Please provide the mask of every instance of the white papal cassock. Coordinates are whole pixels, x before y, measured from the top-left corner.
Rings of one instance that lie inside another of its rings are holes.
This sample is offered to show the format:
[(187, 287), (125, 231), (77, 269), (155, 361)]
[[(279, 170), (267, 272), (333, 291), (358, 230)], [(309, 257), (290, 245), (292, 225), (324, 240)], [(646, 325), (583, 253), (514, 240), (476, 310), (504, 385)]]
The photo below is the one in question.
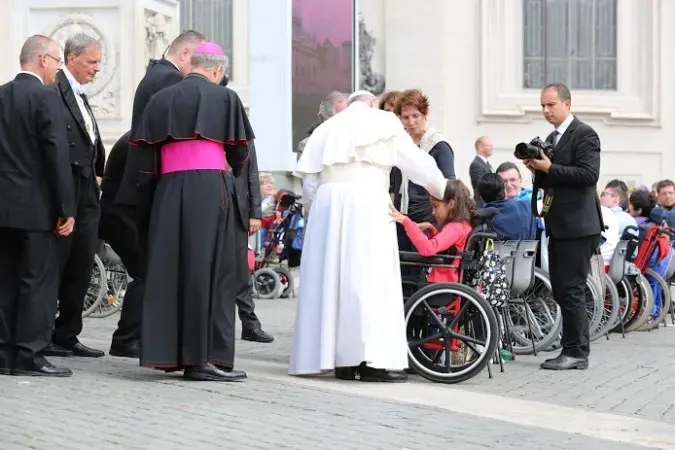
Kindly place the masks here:
[(303, 197), (310, 205), (300, 270), (301, 283), (297, 307), (293, 346), (289, 370), (291, 375), (314, 374), (337, 367), (357, 366), (363, 362), (376, 369), (402, 370), (407, 367), (407, 349), (396, 228), (389, 215), (389, 172), (396, 165), (412, 182), (426, 187), (435, 197), (442, 197), (446, 183), (433, 158), (415, 145), (394, 114), (372, 108), (361, 102), (355, 102), (316, 129), (311, 136), (298, 163), (295, 174), (303, 178)]

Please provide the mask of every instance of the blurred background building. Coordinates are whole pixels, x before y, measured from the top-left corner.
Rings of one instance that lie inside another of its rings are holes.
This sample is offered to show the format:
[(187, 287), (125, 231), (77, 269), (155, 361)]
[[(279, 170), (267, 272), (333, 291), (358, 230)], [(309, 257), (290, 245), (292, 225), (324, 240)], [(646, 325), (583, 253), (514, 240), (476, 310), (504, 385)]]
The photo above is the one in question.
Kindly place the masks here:
[(418, 87), (428, 94), (431, 102), (430, 123), (447, 134), (456, 156), (456, 169), (461, 178), (468, 178), (468, 166), (474, 156), (473, 142), (480, 134), (492, 137), (496, 148), (494, 163), (512, 158), (514, 144), (551, 131), (540, 114), (539, 91), (545, 83), (562, 80), (572, 89), (573, 112), (596, 128), (603, 144), (602, 179), (620, 177), (632, 184), (649, 183), (673, 174), (675, 162), (675, 2), (663, 0), (427, 0), (415, 2), (404, 0), (161, 0), (0, 0), (0, 48), (6, 62), (0, 68), (0, 81), (5, 82), (17, 73), (20, 45), (29, 34), (44, 33), (63, 42), (68, 35), (80, 31), (94, 35), (104, 43), (105, 59), (101, 73), (88, 90), (108, 148), (129, 127), (133, 94), (150, 58), (159, 58), (181, 29), (195, 28), (224, 46), (231, 62), (231, 85), (250, 109), (262, 169), (278, 172), (290, 172), (295, 162), (294, 146), (314, 123), (319, 100), (333, 89), (350, 91), (357, 84), (378, 94), (385, 90)]

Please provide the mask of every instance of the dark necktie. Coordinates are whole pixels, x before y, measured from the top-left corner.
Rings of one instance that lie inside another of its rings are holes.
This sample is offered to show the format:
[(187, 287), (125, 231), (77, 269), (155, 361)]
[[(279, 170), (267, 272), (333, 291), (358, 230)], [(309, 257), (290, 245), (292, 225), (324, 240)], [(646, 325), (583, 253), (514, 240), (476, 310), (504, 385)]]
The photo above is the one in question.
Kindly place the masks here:
[(489, 161), (486, 160), (487, 167), (489, 168), (490, 172), (494, 172), (492, 167)]

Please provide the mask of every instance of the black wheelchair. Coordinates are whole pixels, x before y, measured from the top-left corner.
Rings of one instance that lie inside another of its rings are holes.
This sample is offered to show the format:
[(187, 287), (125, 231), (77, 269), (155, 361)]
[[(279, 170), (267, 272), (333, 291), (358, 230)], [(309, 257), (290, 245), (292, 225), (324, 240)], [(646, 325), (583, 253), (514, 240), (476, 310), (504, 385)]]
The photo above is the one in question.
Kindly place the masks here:
[[(450, 384), (463, 382), (475, 376), (488, 365), (495, 354), (500, 336), (498, 321), (494, 309), (484, 297), (468, 284), (477, 276), (477, 263), (488, 241), (494, 240), (496, 235), (477, 231), (468, 238), (466, 250), (462, 252), (454, 250), (430, 257), (424, 257), (414, 252), (399, 252), (401, 267), (419, 268), (419, 274), (401, 278), (405, 303), (405, 315), (409, 362), (410, 368), (419, 375), (431, 381)], [(429, 268), (448, 268), (457, 269), (459, 273), (459, 283), (428, 283), (425, 278)]]

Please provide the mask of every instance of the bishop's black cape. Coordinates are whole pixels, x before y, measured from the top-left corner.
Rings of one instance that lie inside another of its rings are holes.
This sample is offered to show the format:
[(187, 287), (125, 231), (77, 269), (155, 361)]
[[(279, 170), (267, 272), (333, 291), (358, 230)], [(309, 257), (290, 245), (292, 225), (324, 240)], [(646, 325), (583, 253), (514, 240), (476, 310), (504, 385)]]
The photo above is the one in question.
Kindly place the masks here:
[(248, 156), (248, 142), (252, 141), (255, 137), (243, 105), (237, 94), (232, 90), (210, 82), (205, 77), (192, 73), (180, 82), (159, 91), (151, 98), (135, 128), (131, 131), (130, 142), (133, 146), (144, 148), (150, 151), (132, 148), (128, 151), (138, 151), (138, 167), (140, 171), (138, 196), (144, 200), (138, 202), (137, 214), (140, 228), (147, 229), (150, 211), (145, 205), (150, 205), (154, 194), (159, 166), (159, 152), (156, 151), (162, 143), (198, 137), (225, 144), (226, 160), (237, 176)]
[(152, 183), (141, 183), (138, 187), (151, 185), (151, 201), (138, 203), (150, 205), (150, 211), (138, 211), (139, 216), (146, 216), (148, 221), (147, 269), (141, 328), (141, 365), (171, 371), (209, 363), (230, 369), (234, 362), (235, 304), (237, 286), (234, 235), (234, 211), (231, 205), (226, 173), (218, 170), (190, 170), (159, 174), (157, 169), (161, 166), (161, 145), (173, 141), (203, 139), (223, 144), (228, 163), (235, 171), (241, 168), (248, 155), (248, 144), (254, 136), (242, 104), (237, 95), (231, 90), (210, 82), (200, 75), (192, 74), (179, 83), (161, 90), (151, 98), (129, 140), (134, 146), (129, 151), (143, 152), (142, 174), (152, 179)]

